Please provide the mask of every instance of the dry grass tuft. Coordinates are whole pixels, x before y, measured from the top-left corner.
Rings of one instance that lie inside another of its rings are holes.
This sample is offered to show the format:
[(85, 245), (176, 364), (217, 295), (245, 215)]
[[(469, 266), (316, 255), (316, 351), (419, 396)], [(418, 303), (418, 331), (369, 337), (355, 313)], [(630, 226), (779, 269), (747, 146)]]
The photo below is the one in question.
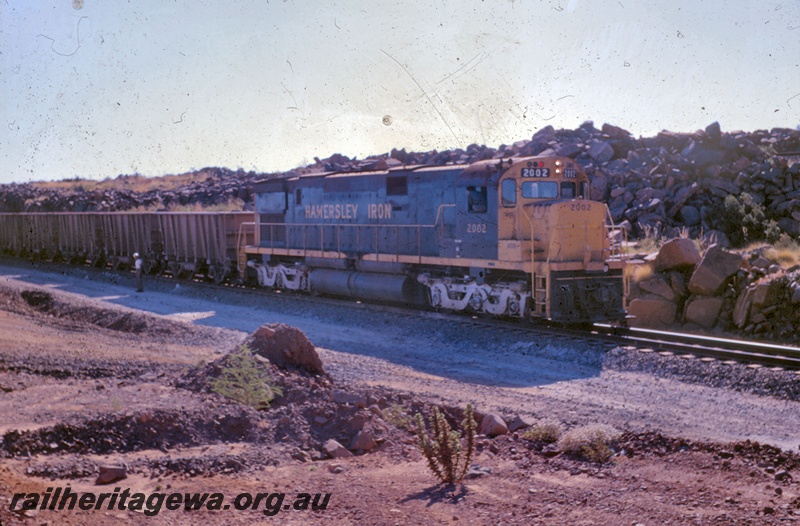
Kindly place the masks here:
[(575, 455), (586, 460), (594, 462), (604, 462), (610, 459), (613, 453), (610, 447), (611, 443), (618, 439), (621, 434), (618, 430), (608, 425), (602, 424), (592, 424), (576, 428), (567, 432), (559, 439), (558, 444), (559, 449), (563, 452)]
[(625, 267), (625, 271), (634, 283), (638, 283), (647, 279), (648, 279), (654, 275), (654, 270), (652, 265), (648, 263), (643, 264), (629, 264)]
[(789, 236), (784, 233), (776, 243), (771, 247), (764, 250), (763, 255), (765, 258), (778, 264), (784, 267), (789, 267), (800, 264), (800, 244)]
[(526, 439), (534, 441), (539, 441), (547, 443), (552, 443), (557, 442), (562, 435), (563, 431), (563, 427), (561, 423), (554, 420), (546, 419), (539, 422), (526, 431), (523, 436)]

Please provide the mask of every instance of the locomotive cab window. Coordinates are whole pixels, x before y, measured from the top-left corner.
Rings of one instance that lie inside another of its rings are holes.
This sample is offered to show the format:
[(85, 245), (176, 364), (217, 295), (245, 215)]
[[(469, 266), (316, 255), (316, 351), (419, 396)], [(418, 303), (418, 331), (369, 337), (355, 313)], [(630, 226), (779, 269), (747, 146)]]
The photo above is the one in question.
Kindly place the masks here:
[(574, 198), (576, 194), (576, 184), (572, 182), (561, 182), (561, 198)]
[(553, 181), (524, 181), (521, 186), (522, 192), (522, 196), (525, 198), (554, 198), (558, 197), (558, 183)]
[(467, 187), (468, 197), (468, 211), (475, 213), (483, 213), (487, 212), (487, 192), (486, 187)]
[(580, 185), (580, 197), (587, 198), (589, 197), (589, 183), (583, 181)]
[(386, 178), (386, 196), (396, 196), (407, 195), (408, 192), (407, 187), (407, 176), (391, 176)]
[(517, 200), (516, 189), (516, 185), (515, 180), (507, 179), (503, 181), (501, 189), (501, 198), (503, 207), (512, 207), (516, 205)]

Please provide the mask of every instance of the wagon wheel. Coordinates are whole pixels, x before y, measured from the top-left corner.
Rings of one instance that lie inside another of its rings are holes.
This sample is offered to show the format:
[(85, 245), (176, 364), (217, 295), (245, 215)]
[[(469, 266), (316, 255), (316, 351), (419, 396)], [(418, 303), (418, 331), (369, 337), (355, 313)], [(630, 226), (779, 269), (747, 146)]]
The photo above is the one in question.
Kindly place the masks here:
[(157, 265), (152, 260), (144, 259), (142, 263), (142, 270), (144, 274), (150, 274), (153, 272), (154, 268)]
[(214, 283), (218, 285), (224, 282), (227, 278), (229, 273), (227, 268), (223, 265), (213, 265), (209, 267), (208, 273)]
[(167, 265), (168, 270), (172, 274), (173, 278), (178, 279), (180, 276), (182, 272), (182, 266), (177, 262), (169, 262)]

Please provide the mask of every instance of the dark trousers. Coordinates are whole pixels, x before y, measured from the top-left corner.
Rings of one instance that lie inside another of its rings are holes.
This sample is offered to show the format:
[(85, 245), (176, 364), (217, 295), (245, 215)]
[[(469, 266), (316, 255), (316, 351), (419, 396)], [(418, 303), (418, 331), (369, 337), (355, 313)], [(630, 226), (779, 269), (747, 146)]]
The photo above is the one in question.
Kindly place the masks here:
[(140, 268), (141, 269), (136, 269), (136, 278), (137, 292), (143, 292), (142, 277), (142, 269)]

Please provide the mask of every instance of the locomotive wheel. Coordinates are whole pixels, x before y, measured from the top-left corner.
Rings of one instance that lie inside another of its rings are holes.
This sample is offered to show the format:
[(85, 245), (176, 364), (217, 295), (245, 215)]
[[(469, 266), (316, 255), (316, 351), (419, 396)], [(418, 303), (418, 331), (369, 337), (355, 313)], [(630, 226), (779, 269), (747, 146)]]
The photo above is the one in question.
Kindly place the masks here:
[(481, 312), (483, 305), (487, 298), (485, 292), (480, 289), (476, 289), (472, 294), (469, 301), (469, 306), (476, 312)]
[(440, 292), (436, 289), (434, 288), (430, 293), (430, 302), (431, 306), (436, 307), (442, 306), (441, 305), (441, 296)]

